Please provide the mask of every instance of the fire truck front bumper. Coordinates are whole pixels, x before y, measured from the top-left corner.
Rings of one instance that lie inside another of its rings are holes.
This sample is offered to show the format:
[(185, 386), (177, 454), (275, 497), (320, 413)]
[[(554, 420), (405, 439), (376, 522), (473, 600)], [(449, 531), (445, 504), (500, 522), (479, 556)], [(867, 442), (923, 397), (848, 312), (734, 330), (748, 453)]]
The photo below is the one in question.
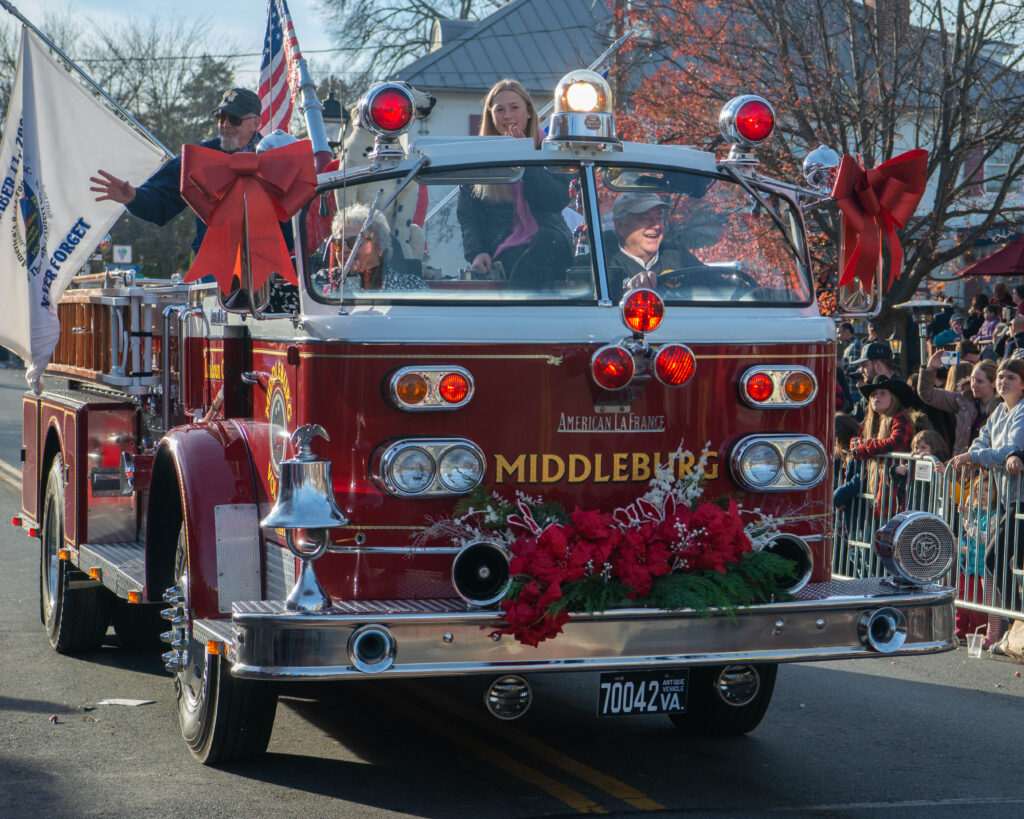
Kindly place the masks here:
[(573, 616), (560, 635), (531, 648), (495, 631), (505, 625), (496, 611), (469, 610), (462, 600), (336, 601), (328, 613), (308, 614), (289, 612), (279, 600), (235, 603), (231, 620), (199, 620), (194, 623), (194, 637), (227, 654), (234, 676), (257, 679), (357, 679), (369, 676), (414, 677), (533, 671), (570, 671), (667, 666), (691, 666), (762, 662), (794, 662), (933, 653), (954, 649), (954, 590), (940, 585), (900, 590), (877, 578), (808, 584), (794, 600), (739, 609), (735, 613), (624, 609)]

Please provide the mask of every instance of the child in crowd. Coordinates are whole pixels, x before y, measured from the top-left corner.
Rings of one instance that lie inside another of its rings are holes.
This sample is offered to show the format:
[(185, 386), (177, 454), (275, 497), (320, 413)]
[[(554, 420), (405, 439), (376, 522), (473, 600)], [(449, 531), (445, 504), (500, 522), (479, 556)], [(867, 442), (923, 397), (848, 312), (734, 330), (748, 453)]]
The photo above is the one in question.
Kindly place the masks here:
[[(899, 501), (900, 509), (930, 510), (932, 481), (917, 480), (916, 461), (895, 464), (890, 473), (894, 484), (894, 492)], [(916, 460), (929, 458), (933, 459), (934, 471), (941, 474), (949, 457), (949, 448), (944, 438), (933, 430), (922, 430), (913, 437), (911, 444), (911, 453)], [(910, 486), (909, 494), (907, 490), (908, 474)]]
[[(894, 452), (907, 452), (910, 448), (914, 433), (914, 423), (909, 412), (919, 406), (919, 401), (913, 390), (904, 382), (896, 378), (879, 377), (872, 383), (861, 386), (861, 392), (868, 404), (860, 438), (851, 440), (851, 451), (853, 459), (867, 462), (867, 477), (870, 485), (875, 487), (875, 508), (878, 513), (886, 517), (896, 512), (895, 498), (891, 491), (887, 492), (883, 475), (875, 460), (879, 456)], [(923, 413), (917, 411), (915, 415), (919, 423), (927, 423)]]
[[(959, 542), (958, 600), (970, 603), (981, 604), (984, 600), (984, 554), (988, 540), (989, 520), (994, 514), (996, 493), (994, 484), (986, 473), (975, 475), (966, 494), (966, 503), (961, 503), (958, 508), (961, 523)], [(966, 642), (967, 635), (987, 626), (988, 614), (963, 608), (958, 605), (956, 609), (956, 635), (961, 642)]]
[(995, 333), (999, 318), (998, 313), (998, 309), (995, 305), (989, 304), (983, 308), (984, 319), (977, 333), (970, 339), (975, 342), (982, 345), (991, 343)]

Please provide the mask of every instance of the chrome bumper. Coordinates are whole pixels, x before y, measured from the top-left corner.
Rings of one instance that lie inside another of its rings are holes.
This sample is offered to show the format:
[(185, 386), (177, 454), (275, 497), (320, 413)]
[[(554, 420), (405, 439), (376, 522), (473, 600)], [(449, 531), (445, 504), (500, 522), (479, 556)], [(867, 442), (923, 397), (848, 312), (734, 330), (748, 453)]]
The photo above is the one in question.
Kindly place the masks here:
[[(286, 612), (279, 601), (235, 603), (231, 620), (198, 620), (194, 625), (195, 638), (222, 643), (236, 677), (264, 679), (356, 679), (370, 676), (391, 677), (439, 676), (476, 673), (589, 670), (657, 666), (687, 666), (756, 662), (786, 662), (887, 656), (869, 647), (863, 636), (863, 619), (881, 608), (897, 609), (906, 619), (906, 641), (890, 655), (934, 653), (954, 649), (954, 589), (935, 585), (912, 591), (897, 590), (874, 578), (807, 585), (795, 600), (740, 609), (733, 618), (723, 613), (702, 616), (693, 612), (650, 609), (619, 609), (598, 614), (574, 616), (560, 636), (530, 648), (509, 636), (491, 637), (503, 623), (494, 611), (471, 611), (459, 600), (370, 601), (335, 602), (329, 613), (311, 615)], [(396, 650), (393, 666), (376, 675), (357, 670), (349, 656), (349, 640), (355, 629), (371, 624), (385, 627), (395, 636)]]

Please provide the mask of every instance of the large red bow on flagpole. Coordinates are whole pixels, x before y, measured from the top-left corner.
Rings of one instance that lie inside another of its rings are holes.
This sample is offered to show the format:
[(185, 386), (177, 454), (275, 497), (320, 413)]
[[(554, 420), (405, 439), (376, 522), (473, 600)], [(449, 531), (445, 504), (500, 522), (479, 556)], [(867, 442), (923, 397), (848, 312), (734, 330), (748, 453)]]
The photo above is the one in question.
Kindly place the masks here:
[(889, 248), (890, 262), (889, 288), (902, 269), (903, 252), (895, 230), (904, 228), (915, 210), (925, 191), (928, 155), (926, 150), (914, 149), (898, 156), (871, 170), (866, 170), (849, 154), (842, 157), (832, 195), (844, 215), (843, 252), (840, 262), (839, 286), (844, 286), (857, 277), (868, 291), (879, 261), (882, 234)]
[(185, 280), (193, 281), (207, 275), (213, 276), (225, 293), (229, 292), (233, 277), (241, 274), (243, 213), (247, 222), (253, 288), (258, 289), (274, 271), (296, 285), (297, 279), (279, 224), (294, 215), (315, 194), (316, 174), (310, 140), (303, 140), (261, 153), (239, 152), (230, 154), (196, 145), (184, 145), (180, 194), (208, 227), (198, 254)]

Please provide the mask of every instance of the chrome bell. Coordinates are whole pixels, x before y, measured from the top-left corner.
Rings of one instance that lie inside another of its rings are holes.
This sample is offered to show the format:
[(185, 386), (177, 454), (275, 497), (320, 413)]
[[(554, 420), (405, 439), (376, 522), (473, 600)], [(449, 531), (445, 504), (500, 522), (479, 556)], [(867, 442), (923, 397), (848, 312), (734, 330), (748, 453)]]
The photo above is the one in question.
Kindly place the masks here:
[[(301, 562), (300, 571), (294, 587), (285, 602), (286, 610), (306, 613), (329, 611), (332, 600), (318, 582), (311, 563), (324, 554), (329, 544), (329, 528), (347, 525), (348, 520), (335, 502), (330, 463), (318, 459), (311, 449), (311, 442), (316, 436), (329, 437), (320, 425), (304, 425), (294, 432), (291, 439), (297, 451), (295, 457), (281, 462), (281, 478), (277, 502), (268, 516), (261, 521), (262, 527), (286, 530), (287, 547)], [(305, 529), (312, 539), (312, 543), (303, 543), (294, 535), (296, 529)]]
[(313, 438), (319, 435), (329, 440), (325, 431), (318, 425), (306, 425), (295, 430), (291, 440), (298, 450), (295, 457), (282, 462), (278, 498), (271, 512), (261, 522), (261, 527), (289, 529), (323, 529), (347, 525), (348, 520), (335, 502), (330, 462), (317, 459), (310, 446)]
[(831, 191), (837, 176), (841, 158), (835, 150), (823, 144), (806, 155), (802, 168), (805, 179), (811, 188), (820, 193), (829, 194)]

